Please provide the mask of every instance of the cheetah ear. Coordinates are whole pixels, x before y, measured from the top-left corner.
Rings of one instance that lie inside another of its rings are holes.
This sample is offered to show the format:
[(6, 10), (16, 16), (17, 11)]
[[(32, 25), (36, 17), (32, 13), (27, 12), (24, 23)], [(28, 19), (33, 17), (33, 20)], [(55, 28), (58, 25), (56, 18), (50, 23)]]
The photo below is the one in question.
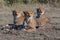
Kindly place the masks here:
[(38, 11), (39, 9), (40, 8), (35, 9)]
[(23, 13), (25, 16), (28, 12), (27, 11), (23, 11)]
[(26, 11), (23, 11), (24, 14), (26, 14)]
[(13, 16), (16, 15), (17, 15), (15, 10), (12, 11)]

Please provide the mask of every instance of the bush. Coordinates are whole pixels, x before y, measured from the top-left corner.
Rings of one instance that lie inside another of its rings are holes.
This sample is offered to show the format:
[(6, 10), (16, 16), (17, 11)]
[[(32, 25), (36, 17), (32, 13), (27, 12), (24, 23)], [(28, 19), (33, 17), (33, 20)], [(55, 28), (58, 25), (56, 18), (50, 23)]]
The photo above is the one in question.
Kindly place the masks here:
[(28, 4), (30, 2), (27, 0), (23, 0), (21, 1), (25, 4)]
[(21, 3), (28, 4), (29, 2), (29, 0), (3, 0), (8, 4), (6, 5), (10, 4), (11, 5), (15, 3)]
[(38, 2), (43, 3), (48, 3), (48, 1), (46, 0), (37, 0)]
[(17, 0), (4, 0), (6, 3), (12, 5), (13, 3), (17, 3), (19, 1)]

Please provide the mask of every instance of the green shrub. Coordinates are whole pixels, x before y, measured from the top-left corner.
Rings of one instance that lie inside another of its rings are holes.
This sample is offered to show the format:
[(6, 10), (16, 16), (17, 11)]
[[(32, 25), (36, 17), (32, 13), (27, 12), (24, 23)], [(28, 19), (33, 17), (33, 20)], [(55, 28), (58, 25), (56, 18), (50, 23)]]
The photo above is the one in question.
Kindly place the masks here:
[(6, 3), (12, 5), (13, 3), (17, 3), (19, 1), (17, 0), (4, 0)]
[(30, 2), (27, 0), (23, 0), (21, 1), (25, 4), (28, 4)]
[(37, 0), (38, 2), (43, 3), (48, 3), (48, 1), (46, 0)]

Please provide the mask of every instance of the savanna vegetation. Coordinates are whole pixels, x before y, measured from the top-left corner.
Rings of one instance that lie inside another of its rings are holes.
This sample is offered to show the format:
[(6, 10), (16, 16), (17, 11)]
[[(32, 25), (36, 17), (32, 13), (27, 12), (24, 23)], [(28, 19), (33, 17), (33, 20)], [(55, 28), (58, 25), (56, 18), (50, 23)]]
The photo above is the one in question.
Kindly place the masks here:
[(32, 3), (30, 4), (35, 3), (40, 3), (49, 4), (53, 4), (60, 3), (60, 0), (4, 0), (7, 4), (11, 4), (12, 5), (14, 3), (22, 3), (27, 4)]
[(0, 0), (0, 6), (3, 4), (7, 5), (11, 5), (12, 6), (14, 4), (18, 4), (16, 3), (23, 4), (34, 4), (38, 3), (42, 4), (46, 4), (50, 5), (59, 6), (60, 2), (60, 0)]

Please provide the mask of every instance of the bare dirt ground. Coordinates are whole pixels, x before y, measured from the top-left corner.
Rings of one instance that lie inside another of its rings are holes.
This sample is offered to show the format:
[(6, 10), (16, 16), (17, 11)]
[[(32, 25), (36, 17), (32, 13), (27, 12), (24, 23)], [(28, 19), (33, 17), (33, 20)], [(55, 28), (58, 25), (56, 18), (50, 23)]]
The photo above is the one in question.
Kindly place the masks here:
[[(48, 28), (45, 30), (41, 30), (43, 29), (39, 28), (34, 32), (29, 33), (22, 30), (19, 30), (15, 33), (17, 34), (6, 34), (0, 31), (0, 40), (60, 40), (60, 8), (46, 8), (46, 12), (45, 12), (47, 17), (48, 17), (50, 22)], [(0, 9), (0, 25), (5, 25), (9, 23), (13, 23), (12, 9), (8, 7), (6, 8)], [(34, 10), (32, 11), (36, 12), (36, 8), (41, 6), (38, 6), (40, 5), (36, 6), (25, 6), (21, 8), (20, 6), (20, 8), (16, 7), (19, 9), (24, 11), (25, 10)], [(13, 7), (13, 9), (14, 9), (14, 8)]]

